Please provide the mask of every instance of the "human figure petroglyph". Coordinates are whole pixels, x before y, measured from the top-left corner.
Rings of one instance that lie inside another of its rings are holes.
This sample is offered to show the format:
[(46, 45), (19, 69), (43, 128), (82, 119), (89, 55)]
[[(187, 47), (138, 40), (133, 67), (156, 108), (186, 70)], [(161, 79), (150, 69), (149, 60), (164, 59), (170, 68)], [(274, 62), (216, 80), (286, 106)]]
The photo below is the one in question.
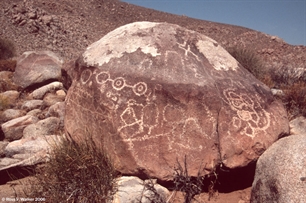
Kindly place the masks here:
[(184, 42), (185, 43), (181, 44), (177, 42), (178, 45), (180, 49), (184, 50), (185, 54), (185, 58), (189, 57), (191, 56), (187, 54), (189, 54), (193, 55), (199, 62), (202, 60), (200, 60), (198, 55), (191, 51), (190, 46), (191, 45), (186, 42), (188, 41), (184, 41)]

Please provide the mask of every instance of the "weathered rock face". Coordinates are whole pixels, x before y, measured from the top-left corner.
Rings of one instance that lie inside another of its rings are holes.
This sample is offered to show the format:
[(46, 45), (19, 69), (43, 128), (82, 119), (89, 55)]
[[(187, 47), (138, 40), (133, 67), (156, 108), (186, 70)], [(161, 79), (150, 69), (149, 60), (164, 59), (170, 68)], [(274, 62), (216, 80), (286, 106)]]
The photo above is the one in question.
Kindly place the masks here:
[(301, 116), (299, 117), (298, 117), (290, 121), (289, 125), (290, 127), (290, 134), (293, 135), (302, 134), (306, 134), (306, 118), (302, 116)]
[(282, 203), (293, 202), (305, 202), (306, 198), (306, 134), (301, 134), (299, 135), (293, 135), (282, 139), (273, 144), (259, 159), (257, 163), (255, 176), (252, 188), (251, 203), (274, 202)]
[(42, 83), (51, 80), (59, 80), (61, 76), (61, 70), (62, 60), (54, 53), (50, 51), (38, 51), (36, 52), (32, 51), (23, 53), (17, 60), (17, 65), (14, 74), (13, 79), (15, 83), (23, 88), (25, 88), (38, 83)]
[(138, 22), (121, 27), (108, 34), (88, 48), (75, 64), (69, 72), (73, 80), (66, 99), (66, 109), (65, 126), (68, 133), (75, 138), (80, 138), (90, 133), (96, 141), (104, 145), (115, 161), (117, 169), (124, 173), (130, 174), (145, 173), (151, 176), (163, 179), (171, 179), (173, 172), (173, 167), (187, 155), (188, 171), (190, 175), (197, 175), (200, 166), (204, 167), (203, 174), (210, 172), (221, 163), (230, 168), (241, 167), (256, 159), (275, 141), (283, 134), (289, 131), (288, 121), (283, 106), (274, 99), (269, 89), (255, 78), (247, 71), (216, 42), (208, 37), (172, 24), (162, 23)]

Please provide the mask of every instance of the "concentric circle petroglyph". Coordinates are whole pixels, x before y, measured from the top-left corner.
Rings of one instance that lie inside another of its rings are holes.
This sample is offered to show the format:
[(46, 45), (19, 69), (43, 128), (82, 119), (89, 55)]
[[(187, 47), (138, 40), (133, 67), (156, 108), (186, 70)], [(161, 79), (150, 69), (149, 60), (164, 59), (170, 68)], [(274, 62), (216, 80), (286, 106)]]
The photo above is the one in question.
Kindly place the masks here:
[(133, 86), (133, 90), (136, 95), (139, 96), (144, 95), (147, 90), (147, 84), (143, 82), (140, 82), (138, 83)]
[(118, 91), (124, 88), (125, 86), (125, 79), (123, 77), (119, 77), (115, 79), (114, 79), (112, 84), (114, 89), (118, 90)]

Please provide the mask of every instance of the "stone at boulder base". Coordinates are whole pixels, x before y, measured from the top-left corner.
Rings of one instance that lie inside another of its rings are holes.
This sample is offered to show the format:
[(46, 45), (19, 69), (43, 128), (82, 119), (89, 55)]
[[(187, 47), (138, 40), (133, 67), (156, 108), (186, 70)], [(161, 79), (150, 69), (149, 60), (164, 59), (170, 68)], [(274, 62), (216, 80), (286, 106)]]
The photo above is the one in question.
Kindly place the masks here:
[(306, 134), (301, 134), (299, 135), (293, 135), (281, 139), (275, 143), (267, 150), (266, 150), (258, 160), (256, 167), (256, 172), (252, 188), (251, 203), (275, 202), (280, 203), (287, 203), (291, 202), (298, 203), (302, 203), (306, 201)]
[(17, 63), (13, 78), (13, 80), (19, 87), (26, 88), (32, 85), (38, 84), (46, 82), (50, 80), (60, 80), (61, 76), (61, 68), (63, 61), (54, 53), (50, 51), (31, 51), (23, 53), (17, 60)]
[(23, 138), (30, 138), (43, 137), (47, 135), (50, 135), (55, 134), (59, 131), (60, 119), (56, 117), (49, 117), (45, 119), (32, 124), (27, 126), (23, 131)]
[(306, 134), (306, 118), (303, 116), (299, 116), (301, 117), (298, 117), (290, 121), (289, 126), (290, 124), (290, 135), (302, 134)]
[(33, 99), (43, 99), (44, 95), (48, 92), (52, 91), (53, 90), (61, 89), (63, 88), (63, 84), (60, 82), (53, 82), (49, 84), (48, 84), (37, 89), (33, 91), (33, 92), (29, 95), (33, 97)]
[(156, 199), (157, 195), (157, 194), (155, 194), (147, 188), (146, 189), (145, 184), (149, 184), (154, 187), (160, 198), (166, 200), (170, 193), (167, 189), (168, 188), (163, 187), (158, 184), (155, 183), (154, 180), (147, 180), (143, 181), (137, 177), (128, 177), (124, 176), (117, 179), (116, 182), (118, 186), (117, 191), (114, 196), (112, 202), (113, 203), (121, 203), (134, 202), (145, 203), (149, 203), (153, 202), (149, 200), (151, 200), (155, 197)]
[(21, 116), (25, 115), (26, 112), (21, 110), (15, 109), (7, 109), (3, 111), (0, 117), (0, 120), (4, 122), (20, 117), (23, 117)]
[(31, 124), (38, 122), (38, 118), (34, 116), (26, 115), (25, 116), (19, 117), (1, 124), (1, 127), (4, 134), (5, 139), (9, 141), (17, 140), (23, 137), (23, 131), (25, 127)]
[(65, 125), (66, 131), (76, 140), (92, 136), (99, 146), (103, 146), (114, 160), (116, 169), (125, 174), (136, 175), (146, 175), (163, 180), (171, 180), (173, 176), (173, 168), (177, 166), (177, 162), (183, 163), (186, 155), (188, 172), (192, 176), (197, 176), (199, 171), (203, 175), (213, 172), (218, 164), (231, 168), (242, 167), (257, 159), (269, 146), (283, 135), (289, 132), (289, 126), (286, 112), (282, 104), (274, 98), (269, 88), (259, 81), (245, 69), (226, 51), (215, 41), (203, 35), (176, 25), (165, 23), (137, 22), (120, 27), (109, 33), (98, 41), (89, 46), (70, 69), (66, 68), (72, 79), (72, 85), (67, 93)]
[(0, 159), (0, 171), (15, 167), (28, 166), (33, 166), (36, 164), (45, 162), (49, 159), (51, 150), (53, 146), (61, 141), (62, 137), (57, 135), (49, 135), (47, 136), (42, 136), (34, 138), (33, 137), (20, 139), (9, 143), (5, 148), (4, 152), (6, 156), (2, 159)]
[(21, 109), (28, 111), (30, 111), (34, 109), (38, 109), (42, 107), (44, 103), (43, 100), (26, 100), (26, 102), (25, 100), (21, 106)]

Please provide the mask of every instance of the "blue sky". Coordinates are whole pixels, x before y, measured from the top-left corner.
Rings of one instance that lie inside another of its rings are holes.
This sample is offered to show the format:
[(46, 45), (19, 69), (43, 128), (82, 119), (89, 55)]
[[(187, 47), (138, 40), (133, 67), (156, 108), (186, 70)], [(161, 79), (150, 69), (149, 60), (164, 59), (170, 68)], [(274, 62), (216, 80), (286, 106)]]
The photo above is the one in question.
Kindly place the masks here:
[(189, 17), (205, 20), (229, 24), (242, 26), (272, 35), (278, 36), (290, 44), (297, 45), (306, 45), (306, 0), (122, 0), (122, 1), (141, 6), (157, 10), (180, 15), (185, 15)]

